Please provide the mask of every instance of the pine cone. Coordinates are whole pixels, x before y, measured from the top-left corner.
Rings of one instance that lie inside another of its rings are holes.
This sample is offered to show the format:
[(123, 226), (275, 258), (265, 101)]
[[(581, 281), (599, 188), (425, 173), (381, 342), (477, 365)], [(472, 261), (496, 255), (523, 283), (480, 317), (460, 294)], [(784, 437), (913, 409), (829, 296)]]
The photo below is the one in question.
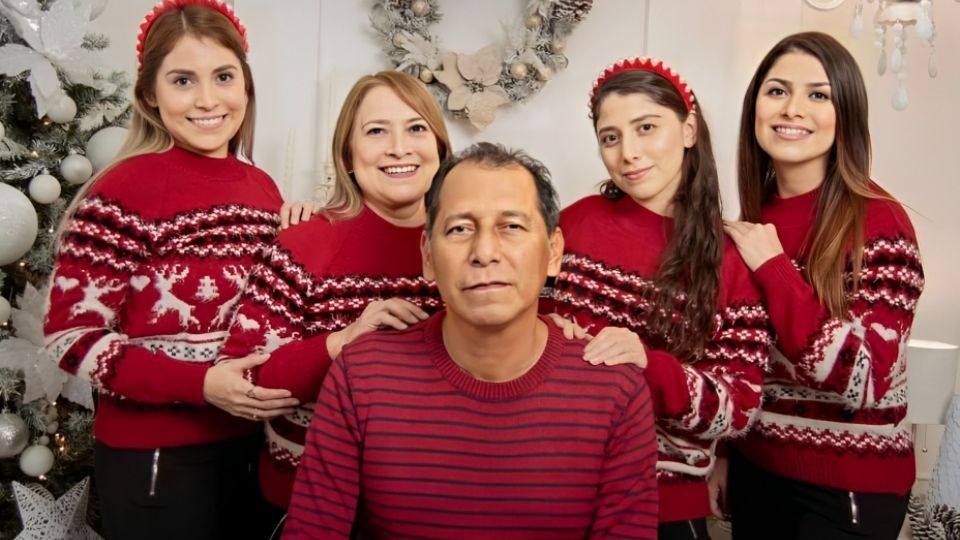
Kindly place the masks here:
[(581, 22), (586, 16), (592, 8), (592, 0), (559, 0), (553, 9), (552, 18), (557, 19), (569, 19), (575, 22)]
[(960, 540), (960, 512), (953, 508), (946, 505), (935, 505), (931, 511), (931, 519), (935, 522), (943, 527), (947, 540)]
[(925, 498), (911, 495), (908, 507), (908, 518), (910, 523), (912, 535), (915, 540), (947, 540), (947, 536), (945, 528), (942, 523), (928, 515), (926, 509)]

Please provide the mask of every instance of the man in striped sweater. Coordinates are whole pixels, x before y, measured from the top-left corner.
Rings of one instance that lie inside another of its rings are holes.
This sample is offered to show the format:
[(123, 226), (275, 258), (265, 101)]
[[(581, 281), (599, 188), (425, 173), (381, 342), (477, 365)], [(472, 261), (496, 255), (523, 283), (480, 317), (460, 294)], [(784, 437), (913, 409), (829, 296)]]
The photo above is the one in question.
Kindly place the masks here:
[(425, 278), (435, 280), (447, 309), (409, 330), (373, 333), (348, 345), (334, 362), (319, 397), (294, 487), (284, 538), (413, 538), (506, 539), (655, 538), (657, 529), (656, 446), (649, 392), (641, 372), (631, 364), (600, 370), (581, 361), (584, 341), (564, 339), (561, 331), (538, 316), (538, 296), (547, 276), (558, 273), (564, 240), (557, 226), (558, 201), (545, 167), (523, 153), (480, 142), (441, 166), (426, 197), (427, 222), (422, 245)]

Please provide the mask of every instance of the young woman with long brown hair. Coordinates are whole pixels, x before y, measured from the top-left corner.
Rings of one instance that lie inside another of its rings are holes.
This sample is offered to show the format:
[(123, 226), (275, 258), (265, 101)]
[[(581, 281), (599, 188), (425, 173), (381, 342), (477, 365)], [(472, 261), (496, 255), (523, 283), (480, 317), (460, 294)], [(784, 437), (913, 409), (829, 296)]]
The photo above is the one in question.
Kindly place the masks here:
[(915, 233), (900, 203), (870, 180), (871, 148), (864, 81), (854, 59), (842, 45), (826, 34), (811, 32), (788, 36), (773, 47), (760, 64), (744, 96), (740, 133), (738, 170), (743, 221), (725, 224), (765, 297), (776, 339), (764, 388), (764, 405), (756, 426), (745, 440), (736, 442), (730, 465), (730, 508), (734, 522), (734, 538), (859, 539), (897, 539), (915, 475), (914, 454), (906, 415), (906, 374), (904, 350), (924, 281)]
[[(254, 465), (262, 438), (261, 423), (234, 417), (209, 404), (217, 398), (218, 382), (263, 360), (254, 359), (228, 366), (213, 366), (255, 255), (274, 238), (281, 197), (271, 178), (244, 160), (252, 153), (255, 92), (249, 66), (244, 28), (229, 8), (217, 0), (164, 0), (142, 22), (137, 50), (139, 63), (129, 135), (118, 159), (79, 193), (63, 222), (45, 329), (48, 347), (65, 371), (89, 379), (100, 390), (95, 423), (95, 479), (107, 538), (210, 539), (255, 536), (261, 509)], [(289, 391), (256, 388), (244, 381), (246, 391), (255, 392), (258, 399), (242, 398), (249, 412), (266, 416), (293, 411)]]
[(564, 264), (542, 309), (573, 319), (579, 327), (594, 335), (585, 350), (584, 359), (595, 364), (633, 363), (645, 369), (657, 418), (660, 539), (707, 539), (705, 517), (710, 513), (706, 480), (714, 461), (713, 448), (716, 440), (744, 433), (760, 405), (760, 392), (769, 343), (766, 314), (744, 264), (723, 233), (716, 166), (703, 110), (688, 87), (674, 71), (655, 60), (639, 58), (621, 61), (602, 73), (590, 98), (591, 115), (603, 162), (611, 178), (603, 183), (600, 194), (584, 198), (562, 211), (560, 225), (566, 240)]

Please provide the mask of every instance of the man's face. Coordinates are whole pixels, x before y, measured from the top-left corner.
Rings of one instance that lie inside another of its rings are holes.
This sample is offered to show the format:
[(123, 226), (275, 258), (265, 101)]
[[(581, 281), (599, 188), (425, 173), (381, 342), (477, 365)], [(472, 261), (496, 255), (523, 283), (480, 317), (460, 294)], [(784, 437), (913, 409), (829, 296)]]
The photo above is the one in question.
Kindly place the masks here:
[(532, 174), (519, 165), (495, 168), (465, 160), (450, 171), (440, 191), (437, 216), (429, 238), (425, 233), (422, 242), (424, 277), (435, 280), (447, 310), (447, 316), (461, 320), (477, 328), (504, 327), (526, 316), (536, 317), (539, 294), (548, 274), (555, 275), (559, 272), (563, 247), (562, 235), (558, 229), (548, 236), (545, 223), (538, 209), (538, 198)]

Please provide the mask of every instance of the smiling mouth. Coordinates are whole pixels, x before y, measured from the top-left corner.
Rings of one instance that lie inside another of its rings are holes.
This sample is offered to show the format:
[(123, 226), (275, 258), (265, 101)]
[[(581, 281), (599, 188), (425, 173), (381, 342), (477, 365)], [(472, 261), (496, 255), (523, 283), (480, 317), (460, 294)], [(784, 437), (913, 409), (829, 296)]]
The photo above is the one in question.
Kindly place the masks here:
[(189, 121), (198, 127), (206, 129), (220, 127), (218, 126), (222, 125), (227, 115), (225, 114), (220, 116), (201, 118), (188, 118)]
[(419, 168), (419, 165), (394, 165), (390, 166), (380, 167), (380, 170), (384, 172), (388, 176), (392, 178), (406, 178), (415, 174)]
[(640, 179), (644, 177), (653, 167), (651, 166), (646, 168), (624, 172), (621, 174), (624, 178), (631, 181), (635, 181)]
[(812, 131), (803, 128), (793, 127), (779, 126), (775, 126), (774, 131), (779, 135), (789, 138), (801, 138), (811, 135)]

